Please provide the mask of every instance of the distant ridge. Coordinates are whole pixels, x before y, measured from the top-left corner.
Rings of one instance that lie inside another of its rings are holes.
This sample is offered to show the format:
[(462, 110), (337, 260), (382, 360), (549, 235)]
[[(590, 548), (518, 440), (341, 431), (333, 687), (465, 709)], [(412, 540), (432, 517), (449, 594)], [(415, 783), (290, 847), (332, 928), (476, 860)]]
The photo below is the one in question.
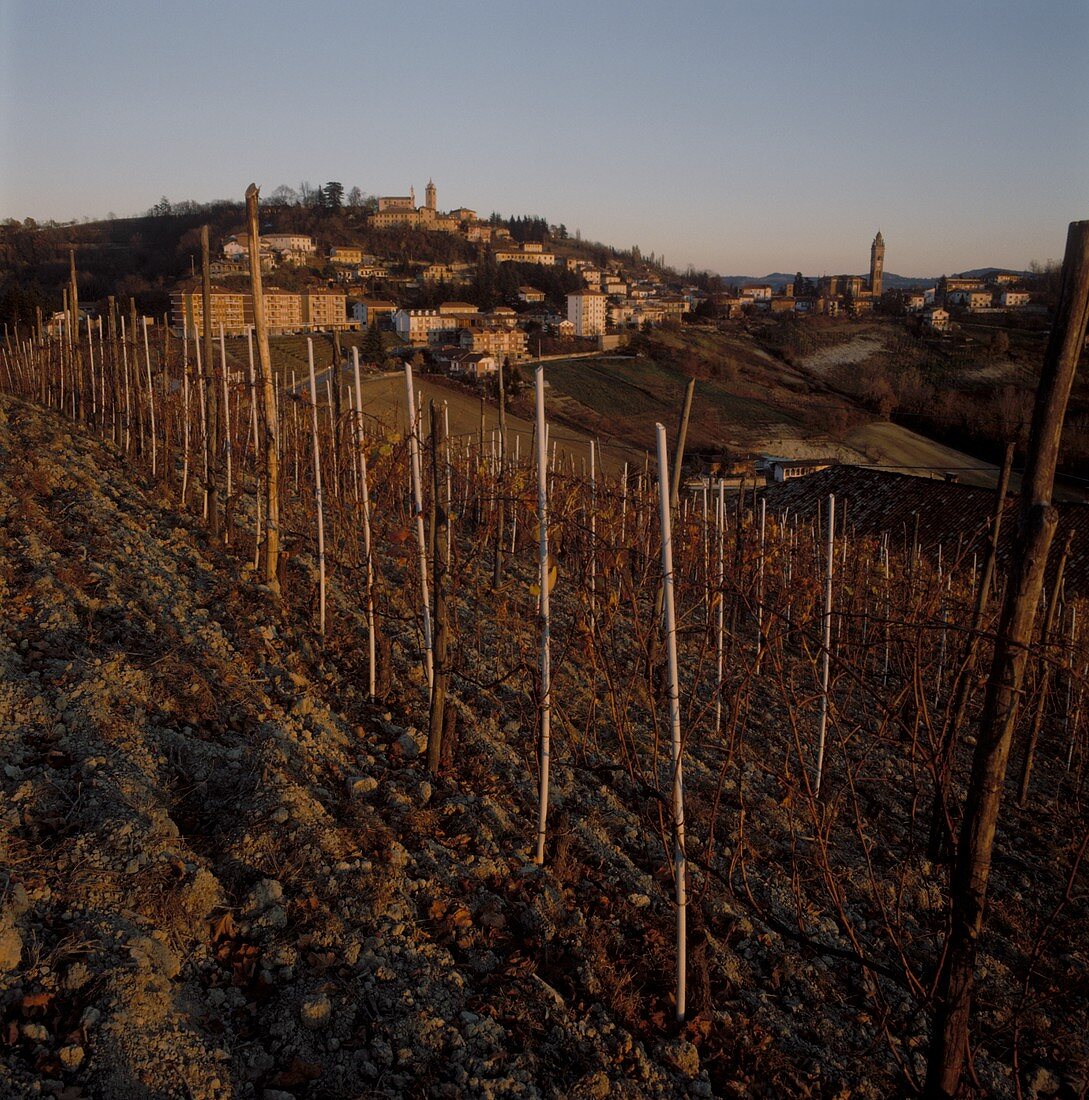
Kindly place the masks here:
[[(762, 276), (724, 275), (719, 277), (728, 285), (742, 285), (748, 283), (768, 283), (776, 290), (781, 290), (786, 284), (794, 281), (795, 273), (776, 272)], [(928, 277), (907, 277), (888, 272), (883, 274), (883, 285), (885, 289), (903, 289), (919, 286), (933, 286), (938, 282), (938, 276)], [(803, 272), (807, 279), (815, 279), (819, 276)], [(1005, 270), (1000, 268), (981, 269), (986, 272)], [(862, 278), (868, 278), (868, 273), (862, 273)], [(965, 273), (971, 277), (975, 273)]]

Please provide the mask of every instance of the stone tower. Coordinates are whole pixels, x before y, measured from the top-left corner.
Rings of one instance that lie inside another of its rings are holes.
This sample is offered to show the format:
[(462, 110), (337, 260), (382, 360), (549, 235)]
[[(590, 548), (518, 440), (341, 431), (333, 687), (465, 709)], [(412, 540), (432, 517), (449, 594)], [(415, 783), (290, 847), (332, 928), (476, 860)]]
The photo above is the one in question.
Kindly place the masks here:
[(870, 276), (870, 288), (872, 295), (876, 298), (882, 294), (882, 288), (885, 245), (880, 229), (872, 242), (871, 249)]
[(425, 204), (427, 208), (433, 211), (437, 211), (437, 196), (436, 187), (430, 178), (425, 191), (426, 199)]

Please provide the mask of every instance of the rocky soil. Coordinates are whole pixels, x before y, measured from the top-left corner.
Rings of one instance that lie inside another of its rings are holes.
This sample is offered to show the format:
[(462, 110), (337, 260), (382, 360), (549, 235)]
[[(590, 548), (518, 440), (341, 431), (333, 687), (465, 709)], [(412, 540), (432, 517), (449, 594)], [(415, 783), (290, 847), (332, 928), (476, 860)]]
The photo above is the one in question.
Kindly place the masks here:
[[(893, 979), (862, 968), (815, 875), (792, 892), (792, 853), (814, 841), (780, 786), (781, 743), (755, 750), (722, 783), (719, 746), (691, 746), (692, 821), (710, 820), (714, 791), (721, 790), (722, 838), (700, 868), (692, 903), (691, 1023), (671, 1026), (673, 892), (657, 794), (619, 765), (615, 739), (560, 724), (549, 866), (530, 863), (536, 784), (529, 680), (459, 685), (457, 748), (444, 776), (428, 779), (421, 758), (427, 714), (412, 629), (391, 595), (387, 621), (394, 681), (380, 704), (366, 700), (365, 625), (353, 599), (334, 582), (330, 603), (335, 629), (322, 647), (304, 614), (276, 614), (246, 563), (210, 544), (200, 524), (127, 469), (115, 452), (48, 412), (3, 398), (0, 420), (0, 1095), (110, 1098), (525, 1097), (823, 1096), (884, 1098), (905, 1091), (901, 1061), (919, 1072), (927, 1015)], [(1087, 1086), (1085, 889), (1053, 929), (1054, 960), (1039, 965), (1055, 988), (1021, 1017), (1024, 1095), (1076, 1095)], [(1015, 898), (1056, 899), (1066, 856), (1046, 854), (1061, 809), (1049, 808), (998, 869), (1000, 947), (985, 958), (981, 1010), (1001, 1034), (1024, 977), (1016, 959), (1034, 931)], [(912, 859), (897, 869), (917, 948), (940, 927), (941, 889), (935, 869)], [(845, 893), (864, 950), (892, 958), (877, 929), (865, 860), (844, 849)], [(976, 1072), (984, 1094), (1012, 1095), (1007, 1034), (977, 1053)], [(557, 687), (571, 716), (591, 689), (571, 649), (558, 659)], [(881, 811), (890, 846), (909, 829), (902, 800)], [(472, 631), (464, 630), (460, 661), (484, 682), (492, 672), (475, 668)], [(874, 763), (874, 775), (896, 779), (892, 757)], [(889, 1011), (882, 1019), (870, 1003), (875, 988)]]

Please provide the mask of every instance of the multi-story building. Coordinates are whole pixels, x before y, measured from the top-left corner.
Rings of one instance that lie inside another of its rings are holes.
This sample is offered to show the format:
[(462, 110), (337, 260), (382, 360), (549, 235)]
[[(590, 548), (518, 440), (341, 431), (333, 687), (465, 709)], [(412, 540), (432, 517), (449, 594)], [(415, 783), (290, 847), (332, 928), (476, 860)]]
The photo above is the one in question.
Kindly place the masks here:
[[(266, 288), (262, 296), (265, 323), (270, 333), (290, 331), (298, 331), (303, 325), (302, 296), (298, 293), (285, 291), (274, 288)], [(246, 326), (254, 324), (254, 313), (252, 297), (248, 293), (245, 297), (246, 303)]]
[(332, 290), (312, 289), (302, 293), (302, 307), (303, 323), (311, 328), (320, 329), (342, 328), (347, 324), (346, 303), (346, 295)]
[(575, 334), (579, 336), (591, 336), (604, 335), (606, 330), (606, 296), (599, 291), (588, 289), (567, 294), (568, 318), (575, 326)]
[(315, 251), (312, 237), (303, 234), (276, 233), (265, 235), (260, 239), (276, 252), (285, 253), (311, 254)]
[(413, 344), (424, 344), (442, 342), (444, 338), (452, 336), (458, 327), (455, 315), (445, 314), (437, 310), (400, 308), (392, 316), (395, 331), (399, 337)]
[(1008, 309), (1021, 307), (1027, 305), (1030, 300), (1030, 296), (1027, 291), (1019, 290), (1005, 289), (1000, 292), (1000, 302), (1003, 307)]
[[(326, 329), (346, 326), (345, 296), (334, 291), (315, 290), (299, 293), (286, 291), (273, 287), (266, 287), (263, 294), (265, 322), (270, 333), (297, 331), (304, 328)], [(213, 331), (218, 332), (221, 324), (226, 335), (243, 335), (255, 322), (252, 294), (213, 286), (211, 297), (211, 319)], [(191, 334), (203, 331), (203, 300), (200, 288), (176, 289), (172, 295), (172, 313), (174, 325), (187, 328)]]
[(943, 331), (949, 328), (950, 320), (949, 315), (946, 310), (936, 306), (932, 306), (925, 308), (922, 315), (924, 325), (936, 331)]
[(740, 287), (740, 297), (744, 300), (753, 302), (770, 301), (773, 294), (773, 287), (769, 284), (752, 284)]
[(528, 304), (539, 303), (545, 300), (545, 293), (531, 286), (524, 285), (519, 287), (518, 294), (519, 300)]
[(494, 250), (494, 257), (497, 263), (511, 262), (552, 266), (556, 265), (556, 257), (554, 253), (544, 251), (539, 243), (530, 242), (521, 246), (515, 245), (507, 246)]
[[(225, 333), (233, 335), (246, 332), (246, 300), (249, 296), (241, 292), (232, 291), (218, 286), (213, 286), (210, 298), (210, 318), (213, 332), (218, 334), (221, 324)], [(172, 319), (177, 327), (186, 329), (191, 335), (202, 333), (204, 322), (203, 299), (200, 288), (177, 288), (171, 295)]]

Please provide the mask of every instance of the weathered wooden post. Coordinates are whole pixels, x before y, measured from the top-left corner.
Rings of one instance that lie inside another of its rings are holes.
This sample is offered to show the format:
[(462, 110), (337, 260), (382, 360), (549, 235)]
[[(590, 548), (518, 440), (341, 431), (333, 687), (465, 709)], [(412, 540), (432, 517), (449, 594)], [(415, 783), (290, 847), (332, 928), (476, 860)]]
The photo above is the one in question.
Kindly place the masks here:
[(326, 584), (324, 526), (321, 466), (319, 439), (319, 423), (316, 378), (315, 374), (312, 338), (307, 337), (312, 425), (312, 433), (318, 556), (319, 578), (319, 620), (321, 637), (325, 636), (326, 610)]
[(551, 694), (549, 576), (548, 497), (548, 476), (543, 367), (537, 366), (535, 373), (537, 470), (538, 490), (538, 552), (540, 635), (540, 692), (538, 705), (539, 721), (539, 765), (540, 771), (536, 863), (544, 864), (549, 792)]
[(976, 958), (981, 936), (994, 839), (1023, 680), (1047, 560), (1057, 521), (1051, 498), (1064, 418), (1089, 318), (1089, 220), (1069, 226), (1059, 300), (1039, 382), (1021, 488), (1018, 536), (1014, 546), (972, 767), (951, 886), (951, 926), (939, 981), (925, 1091), (930, 1098), (954, 1097), (959, 1088), (967, 1047)]
[(447, 514), (440, 502), (442, 494), (441, 485), (445, 468), (445, 433), (433, 400), (429, 402), (432, 458), (432, 506), (435, 518), (432, 584), (435, 619), (434, 652), (434, 678), (430, 704), (430, 719), (427, 749), (427, 764), (429, 772), (436, 774), (440, 764), (449, 676), (447, 660), (448, 653), (449, 625), (445, 588), (448, 563), (447, 556), (448, 546), (446, 535)]
[(254, 329), (261, 380), (265, 482), (265, 529), (263, 579), (277, 598), (280, 594), (278, 575), (280, 551), (279, 485), (279, 438), (275, 392), (263, 299), (258, 216), (259, 190), (252, 182), (246, 192), (251, 284), (254, 318)]
[(205, 429), (204, 433), (206, 512), (209, 531), (213, 539), (219, 540), (220, 534), (219, 509), (217, 475), (218, 401), (214, 376), (214, 368), (209, 237), (209, 228), (206, 223), (201, 229), (203, 360), (205, 375), (203, 386)]

